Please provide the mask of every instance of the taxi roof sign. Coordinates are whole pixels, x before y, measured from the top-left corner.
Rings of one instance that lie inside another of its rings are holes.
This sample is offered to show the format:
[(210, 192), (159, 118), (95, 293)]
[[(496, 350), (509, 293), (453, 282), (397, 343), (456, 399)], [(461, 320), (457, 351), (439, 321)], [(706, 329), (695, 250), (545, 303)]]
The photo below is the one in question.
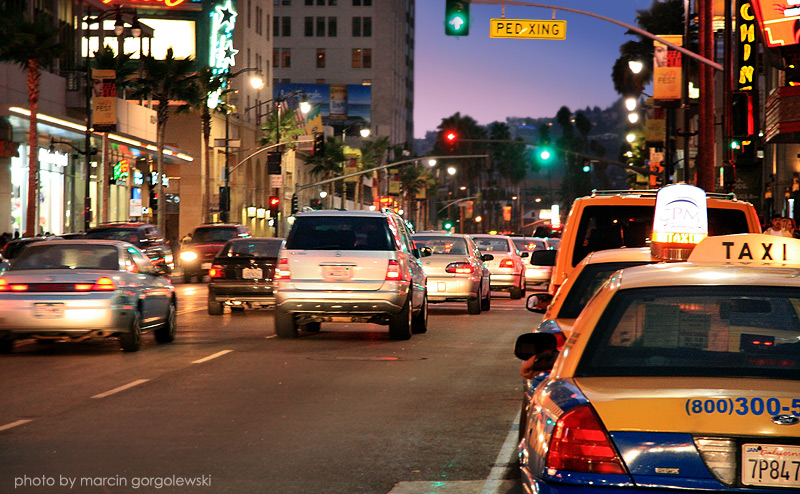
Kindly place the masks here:
[(688, 184), (675, 184), (660, 188), (657, 194), (651, 241), (651, 253), (658, 258), (668, 260), (685, 260), (696, 244), (708, 236), (708, 219), (706, 194), (704, 190)]
[(699, 263), (710, 263), (726, 265), (736, 265), (770, 267), (800, 268), (800, 239), (764, 234), (734, 234), (707, 237), (696, 246), (688, 258), (688, 262)]

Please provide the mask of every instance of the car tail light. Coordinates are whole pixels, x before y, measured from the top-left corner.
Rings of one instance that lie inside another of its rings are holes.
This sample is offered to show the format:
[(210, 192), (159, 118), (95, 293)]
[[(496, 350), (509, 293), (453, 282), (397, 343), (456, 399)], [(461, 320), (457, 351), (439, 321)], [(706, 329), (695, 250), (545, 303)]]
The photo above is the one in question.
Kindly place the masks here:
[(3, 279), (0, 279), (0, 291), (28, 291), (28, 285), (24, 284), (9, 284), (7, 280)]
[(116, 289), (116, 285), (112, 279), (107, 277), (101, 277), (92, 284), (88, 283), (84, 284), (75, 284), (73, 288), (77, 291), (111, 291)]
[(604, 427), (590, 406), (586, 405), (580, 405), (569, 411), (558, 420), (551, 438), (546, 467), (551, 469), (585, 473), (624, 474), (626, 473), (621, 461), (611, 443)]
[(513, 268), (514, 264), (512, 259), (503, 259), (500, 263), (499, 267), (504, 268)]
[(457, 263), (451, 263), (446, 266), (445, 270), (447, 273), (466, 274), (471, 274), (473, 271), (473, 267), (471, 264), (464, 262), (459, 262)]
[(224, 278), (225, 274), (224, 267), (219, 265), (212, 265), (212, 266), (209, 270), (208, 274), (210, 278)]
[(403, 279), (403, 271), (402, 273), (400, 262), (393, 259), (389, 261), (385, 278), (385, 281), (398, 281)]
[(287, 280), (291, 279), (291, 273), (289, 269), (289, 264), (287, 258), (281, 258), (278, 262), (274, 275), (274, 280)]

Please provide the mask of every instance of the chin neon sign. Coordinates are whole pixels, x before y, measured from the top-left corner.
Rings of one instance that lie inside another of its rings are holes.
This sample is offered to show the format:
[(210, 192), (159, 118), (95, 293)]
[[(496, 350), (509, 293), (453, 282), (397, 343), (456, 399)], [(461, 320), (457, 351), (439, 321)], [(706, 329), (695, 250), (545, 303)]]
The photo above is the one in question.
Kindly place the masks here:
[(124, 2), (120, 2), (115, 0), (103, 0), (102, 3), (105, 4), (119, 3), (132, 4), (152, 4), (148, 6), (157, 6), (157, 4), (161, 4), (166, 7), (175, 7), (185, 3), (187, 0), (125, 0)]
[[(235, 55), (239, 52), (233, 46), (233, 33), (235, 28), (237, 13), (231, 0), (226, 0), (225, 3), (217, 5), (211, 12), (210, 49), (209, 64), (215, 76), (229, 71), (230, 67), (235, 66)], [(218, 104), (221, 90), (209, 96), (208, 107), (215, 108)]]

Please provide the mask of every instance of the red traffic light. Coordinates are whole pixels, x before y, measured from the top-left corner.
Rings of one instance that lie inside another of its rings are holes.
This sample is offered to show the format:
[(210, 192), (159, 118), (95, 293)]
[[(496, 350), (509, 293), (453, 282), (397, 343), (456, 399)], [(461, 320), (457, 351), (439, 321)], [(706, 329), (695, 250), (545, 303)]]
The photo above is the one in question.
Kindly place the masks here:
[(447, 142), (452, 144), (456, 142), (458, 136), (455, 132), (451, 131), (446, 133), (445, 138)]
[(270, 196), (269, 201), (269, 203), (270, 207), (274, 207), (278, 206), (280, 201), (279, 197), (275, 196)]

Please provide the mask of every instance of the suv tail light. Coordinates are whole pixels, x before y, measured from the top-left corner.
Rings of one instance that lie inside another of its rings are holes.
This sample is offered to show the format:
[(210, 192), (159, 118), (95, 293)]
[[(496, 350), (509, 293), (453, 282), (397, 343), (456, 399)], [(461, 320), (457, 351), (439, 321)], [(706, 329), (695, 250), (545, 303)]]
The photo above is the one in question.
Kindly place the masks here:
[(605, 429), (593, 410), (589, 405), (579, 405), (565, 414), (558, 420), (551, 438), (546, 464), (547, 468), (551, 469), (585, 473), (626, 474), (620, 458), (613, 447)]
[(287, 258), (281, 258), (278, 262), (274, 275), (274, 280), (287, 280), (291, 279), (291, 273), (289, 269), (289, 264)]
[(212, 265), (208, 272), (209, 278), (224, 278), (225, 274), (224, 267), (219, 265)]
[(387, 271), (385, 277), (385, 281), (399, 281), (404, 279), (403, 272), (402, 272), (400, 263), (398, 260), (390, 259), (388, 263)]
[(473, 267), (471, 264), (464, 262), (459, 262), (457, 263), (451, 263), (446, 266), (445, 271), (448, 273), (467, 274), (471, 274), (473, 271)]
[(500, 263), (499, 267), (502, 268), (513, 268), (514, 264), (512, 259), (503, 259)]

